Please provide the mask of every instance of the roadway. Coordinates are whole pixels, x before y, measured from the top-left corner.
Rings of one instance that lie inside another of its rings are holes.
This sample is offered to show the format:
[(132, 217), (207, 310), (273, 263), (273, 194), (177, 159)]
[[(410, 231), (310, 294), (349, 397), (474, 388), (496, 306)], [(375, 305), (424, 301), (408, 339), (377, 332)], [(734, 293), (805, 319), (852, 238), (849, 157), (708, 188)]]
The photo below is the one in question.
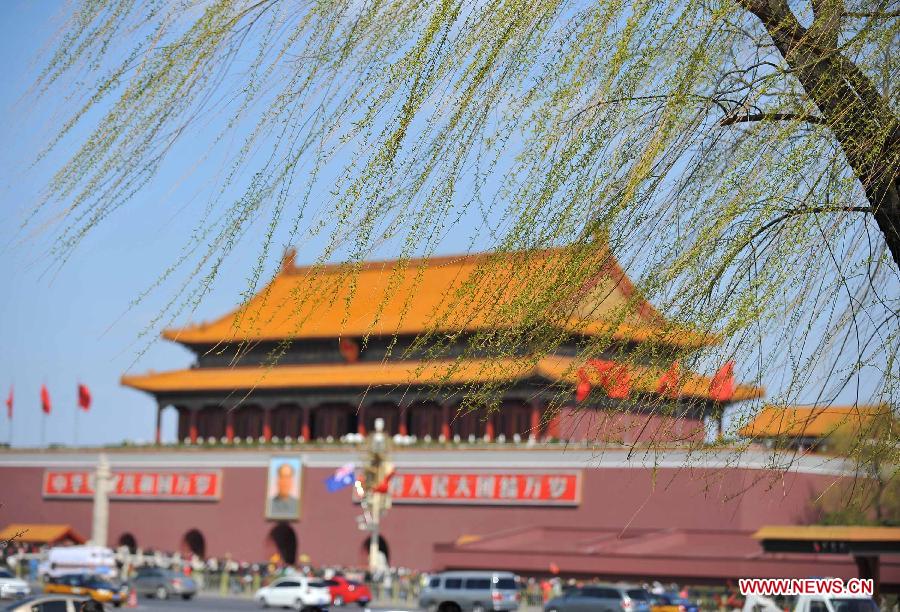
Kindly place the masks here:
[[(161, 611), (177, 612), (222, 611), (240, 611), (261, 610), (260, 606), (251, 599), (242, 597), (235, 597), (231, 598), (203, 594), (189, 601), (185, 601), (178, 599), (172, 599), (161, 601), (150, 598), (140, 598), (137, 608), (119, 608), (124, 612), (128, 610)], [(364, 609), (374, 612), (387, 612), (416, 610), (413, 608), (407, 607), (374, 606)], [(347, 612), (363, 612), (363, 608), (356, 606), (346, 606), (341, 608), (331, 607), (328, 612), (340, 611)], [(110, 606), (106, 607), (110, 610), (116, 610)]]

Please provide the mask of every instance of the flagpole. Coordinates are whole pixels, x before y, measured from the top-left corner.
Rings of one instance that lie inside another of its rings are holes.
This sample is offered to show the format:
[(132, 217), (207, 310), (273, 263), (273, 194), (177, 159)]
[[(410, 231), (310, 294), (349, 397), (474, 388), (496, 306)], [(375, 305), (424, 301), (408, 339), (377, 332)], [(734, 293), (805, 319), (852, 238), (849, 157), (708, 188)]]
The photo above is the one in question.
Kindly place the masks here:
[(79, 420), (78, 418), (79, 408), (76, 404), (74, 418), (74, 441), (73, 446), (78, 447), (78, 424)]
[(8, 424), (8, 446), (12, 448), (13, 435), (14, 399), (14, 385), (10, 386), (9, 394), (6, 401), (7, 414), (9, 423)]
[(47, 415), (46, 412), (42, 412), (41, 429), (41, 447), (43, 448), (45, 445), (45, 441), (46, 419)]

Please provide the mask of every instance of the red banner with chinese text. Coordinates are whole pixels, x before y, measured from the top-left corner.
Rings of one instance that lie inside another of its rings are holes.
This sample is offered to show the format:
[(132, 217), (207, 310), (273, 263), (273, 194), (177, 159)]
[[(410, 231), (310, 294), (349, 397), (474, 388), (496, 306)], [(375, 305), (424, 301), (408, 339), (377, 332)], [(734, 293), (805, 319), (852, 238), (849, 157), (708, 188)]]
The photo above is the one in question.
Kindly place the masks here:
[[(110, 496), (112, 500), (144, 499), (149, 500), (171, 500), (216, 501), (221, 497), (222, 475), (220, 470), (173, 471), (165, 470), (124, 470), (113, 472)], [(91, 498), (94, 493), (94, 472), (90, 470), (61, 470), (47, 469), (44, 474), (42, 494), (46, 498)]]
[(581, 502), (581, 473), (577, 471), (567, 472), (557, 472), (505, 471), (501, 472), (424, 470), (406, 471), (400, 469), (390, 482), (388, 490), (392, 503), (511, 505), (574, 506)]

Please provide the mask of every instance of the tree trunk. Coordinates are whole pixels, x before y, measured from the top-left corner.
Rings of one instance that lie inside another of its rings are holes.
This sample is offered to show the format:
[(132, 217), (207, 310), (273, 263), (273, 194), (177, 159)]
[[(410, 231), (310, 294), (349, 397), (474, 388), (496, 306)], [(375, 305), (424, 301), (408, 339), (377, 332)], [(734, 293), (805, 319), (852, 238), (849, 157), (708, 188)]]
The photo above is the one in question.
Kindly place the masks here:
[(784, 58), (836, 137), (850, 165), (863, 187), (873, 215), (896, 265), (900, 268), (900, 122), (866, 75), (852, 62), (837, 50), (841, 22), (844, 9), (843, 0), (813, 0), (815, 19), (809, 29), (802, 27), (784, 0), (737, 0), (741, 5), (760, 19)]

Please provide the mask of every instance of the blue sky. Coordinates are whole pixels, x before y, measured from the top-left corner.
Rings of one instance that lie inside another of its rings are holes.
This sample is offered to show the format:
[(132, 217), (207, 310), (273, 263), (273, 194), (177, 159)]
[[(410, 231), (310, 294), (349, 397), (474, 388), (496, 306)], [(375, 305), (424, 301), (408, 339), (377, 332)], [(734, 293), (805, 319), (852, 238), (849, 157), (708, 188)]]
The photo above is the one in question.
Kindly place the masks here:
[[(47, 253), (52, 236), (49, 230), (22, 232), (20, 224), (39, 198), (53, 163), (29, 167), (50, 133), (47, 118), (58, 116), (60, 109), (53, 100), (35, 100), (26, 94), (42, 65), (42, 49), (61, 23), (63, 3), (12, 1), (0, 3), (0, 56), (5, 66), (3, 86), (0, 90), (0, 132), (4, 144), (0, 153), (0, 276), (3, 280), (0, 326), (3, 349), (0, 353), (0, 392), (5, 401), (10, 384), (16, 388), (12, 440), (14, 446), (33, 446), (41, 443), (40, 385), (47, 384), (53, 403), (53, 414), (45, 420), (45, 443), (73, 444), (77, 436), (79, 444), (152, 439), (155, 419), (154, 401), (146, 395), (119, 386), (119, 377), (130, 368), (136, 371), (182, 367), (191, 362), (190, 352), (175, 344), (155, 341), (141, 354), (147, 342), (138, 336), (163, 306), (168, 295), (163, 291), (151, 294), (147, 301), (129, 310), (130, 301), (152, 283), (191, 229), (178, 216), (180, 201), (157, 189), (144, 192), (137, 199), (158, 200), (157, 205), (127, 207), (96, 229), (58, 273), (53, 272)], [(212, 295), (198, 309), (203, 316), (214, 316), (230, 309), (245, 284), (245, 271), (227, 269)], [(88, 384), (94, 399), (90, 412), (76, 415), (77, 382)], [(0, 440), (9, 440), (10, 429), (5, 415), (0, 421)], [(174, 415), (170, 414), (164, 430), (169, 437), (174, 437)], [(172, 175), (160, 177), (162, 186), (176, 179)]]
[[(5, 68), (0, 93), (0, 210), (0, 276), (3, 280), (0, 302), (0, 394), (4, 400), (11, 384), (15, 386), (15, 410), (11, 440), (16, 447), (42, 444), (108, 444), (124, 440), (149, 441), (154, 432), (155, 404), (151, 397), (118, 385), (122, 373), (185, 367), (192, 361), (190, 352), (178, 345), (161, 341), (151, 342), (160, 329), (147, 327), (162, 310), (178, 284), (169, 282), (132, 308), (132, 301), (156, 281), (186, 241), (223, 169), (215, 158), (204, 159), (204, 142), (183, 143), (155, 181), (89, 235), (61, 269), (48, 255), (56, 225), (32, 225), (24, 232), (21, 226), (38, 201), (54, 167), (73, 151), (68, 141), (44, 163), (32, 167), (33, 160), (52, 135), (69, 102), (50, 97), (36, 98), (28, 93), (46, 59), (49, 42), (62, 25), (65, 2), (6, 0), (0, 3), (0, 54)], [(211, 292), (196, 309), (194, 320), (209, 320), (232, 309), (247, 286), (248, 271), (256, 260), (263, 227), (256, 226), (238, 246)], [(464, 218), (438, 252), (466, 251), (475, 221)], [(90, 413), (76, 413), (77, 383), (88, 384), (94, 396)], [(40, 384), (46, 384), (53, 400), (53, 414), (45, 419), (40, 411)], [(301, 262), (313, 260), (321, 246), (310, 242), (298, 255)], [(174, 438), (174, 415), (170, 412), (164, 426), (164, 438)], [(10, 422), (0, 417), (0, 440), (10, 440)], [(276, 264), (278, 251), (267, 261), (270, 268)]]

